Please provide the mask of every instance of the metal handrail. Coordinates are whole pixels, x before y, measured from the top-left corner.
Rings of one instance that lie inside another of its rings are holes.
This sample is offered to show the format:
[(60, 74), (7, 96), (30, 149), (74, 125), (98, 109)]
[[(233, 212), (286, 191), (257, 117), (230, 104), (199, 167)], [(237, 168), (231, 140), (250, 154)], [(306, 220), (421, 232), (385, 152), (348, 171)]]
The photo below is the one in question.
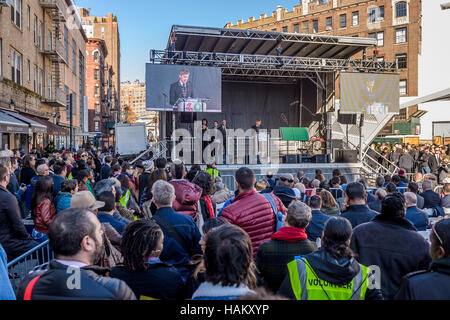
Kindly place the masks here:
[(7, 269), (9, 270), (11, 277), (11, 284), (15, 292), (18, 286), (16, 282), (20, 283), (25, 277), (34, 267), (38, 266), (47, 262), (54, 258), (54, 254), (49, 245), (49, 239), (13, 260), (7, 264)]

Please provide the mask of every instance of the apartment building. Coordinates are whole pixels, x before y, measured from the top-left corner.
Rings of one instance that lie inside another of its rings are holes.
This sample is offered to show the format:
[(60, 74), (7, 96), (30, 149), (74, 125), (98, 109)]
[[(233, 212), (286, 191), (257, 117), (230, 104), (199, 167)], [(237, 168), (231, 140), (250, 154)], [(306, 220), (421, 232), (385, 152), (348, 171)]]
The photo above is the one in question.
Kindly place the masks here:
[[(82, 137), (76, 135), (81, 132), (85, 91), (85, 72), (86, 36), (77, 17), (71, 9), (74, 5), (73, 0), (10, 0), (11, 4), (0, 7), (0, 122), (1, 148), (19, 148), (29, 152), (32, 146), (42, 148), (54, 143), (56, 148), (68, 148), (70, 143), (70, 123), (72, 118), (73, 134), (73, 146), (78, 147), (82, 142)], [(72, 96), (72, 104), (68, 98)], [(72, 112), (72, 117), (70, 113), (70, 105)]]

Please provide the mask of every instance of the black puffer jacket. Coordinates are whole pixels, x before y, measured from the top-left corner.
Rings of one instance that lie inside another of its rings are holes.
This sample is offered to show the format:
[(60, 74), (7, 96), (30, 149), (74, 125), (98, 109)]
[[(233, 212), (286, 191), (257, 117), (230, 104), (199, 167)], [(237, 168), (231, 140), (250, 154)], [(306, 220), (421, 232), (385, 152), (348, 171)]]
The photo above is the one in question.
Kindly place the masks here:
[(17, 295), (17, 300), (23, 300), (27, 286), (32, 280), (38, 276), (40, 277), (35, 284), (32, 291), (31, 300), (136, 300), (134, 293), (125, 282), (117, 279), (106, 277), (109, 269), (97, 267), (82, 267), (80, 270), (80, 289), (69, 289), (68, 284), (76, 284), (74, 277), (77, 273), (68, 271), (68, 266), (62, 264), (53, 259), (50, 263), (39, 266), (24, 279), (20, 285)]
[(420, 271), (409, 274), (404, 277), (398, 293), (395, 297), (396, 300), (450, 300), (450, 257), (433, 261), (428, 271)]

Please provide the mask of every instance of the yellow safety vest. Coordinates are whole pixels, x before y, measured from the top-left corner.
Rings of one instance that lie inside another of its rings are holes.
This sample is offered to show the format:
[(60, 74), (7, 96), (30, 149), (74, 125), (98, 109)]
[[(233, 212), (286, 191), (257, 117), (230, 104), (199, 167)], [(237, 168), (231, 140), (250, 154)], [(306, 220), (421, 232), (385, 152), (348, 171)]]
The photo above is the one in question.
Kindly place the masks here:
[(370, 269), (360, 264), (361, 268), (359, 273), (355, 276), (349, 284), (340, 286), (328, 282), (318, 278), (308, 261), (304, 258), (290, 262), (287, 266), (289, 271), (290, 280), (293, 292), (297, 300), (364, 300), (368, 285), (368, 278), (370, 273)]
[(130, 190), (128, 189), (124, 196), (120, 199), (120, 202), (126, 209), (127, 205), (127, 204), (130, 198)]
[(68, 180), (72, 180), (73, 178), (72, 172), (70, 172), (68, 178)]
[(216, 169), (212, 168), (209, 168), (205, 171), (212, 177), (213, 181), (218, 175), (219, 177), (219, 171)]

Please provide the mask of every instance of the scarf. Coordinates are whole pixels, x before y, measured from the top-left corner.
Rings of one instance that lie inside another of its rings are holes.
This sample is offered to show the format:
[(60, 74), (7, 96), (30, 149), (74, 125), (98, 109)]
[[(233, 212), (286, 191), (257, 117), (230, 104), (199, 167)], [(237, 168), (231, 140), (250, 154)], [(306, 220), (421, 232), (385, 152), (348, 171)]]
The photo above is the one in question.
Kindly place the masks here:
[(204, 198), (206, 202), (208, 209), (209, 213), (209, 217), (212, 218), (214, 218), (214, 212), (212, 202), (209, 196), (207, 194)]
[(273, 233), (271, 240), (278, 240), (290, 242), (296, 242), (308, 239), (306, 234), (305, 229), (301, 228), (291, 227), (284, 227), (277, 230), (279, 231), (274, 234)]

